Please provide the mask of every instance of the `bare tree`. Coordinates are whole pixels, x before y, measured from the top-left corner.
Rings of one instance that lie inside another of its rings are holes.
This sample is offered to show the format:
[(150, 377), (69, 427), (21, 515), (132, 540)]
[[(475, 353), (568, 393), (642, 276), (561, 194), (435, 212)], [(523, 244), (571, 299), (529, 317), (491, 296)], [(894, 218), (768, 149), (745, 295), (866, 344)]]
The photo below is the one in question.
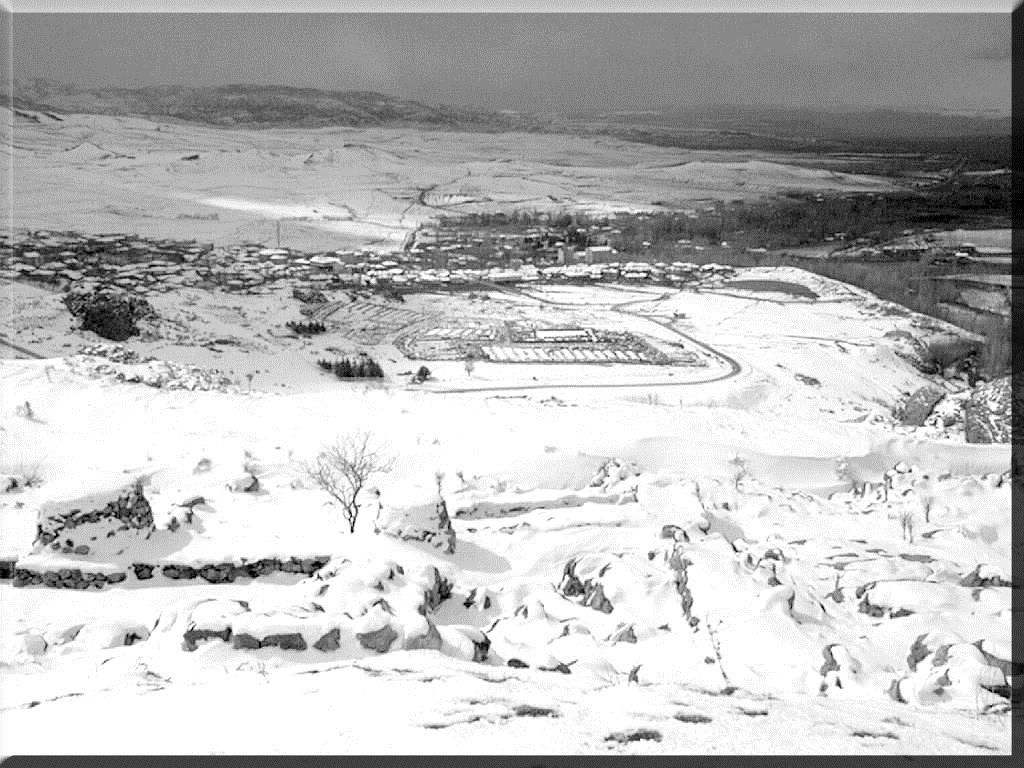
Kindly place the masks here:
[(303, 465), (306, 475), (339, 504), (345, 519), (349, 523), (350, 532), (354, 532), (360, 510), (358, 498), (369, 477), (376, 472), (387, 472), (393, 467), (394, 459), (386, 454), (384, 448), (372, 446), (369, 433), (360, 432), (338, 439), (333, 443), (323, 446), (312, 462)]
[(736, 453), (729, 461), (730, 466), (732, 467), (731, 474), (734, 486), (734, 489), (738, 491), (741, 481), (750, 475), (746, 460), (740, 455)]

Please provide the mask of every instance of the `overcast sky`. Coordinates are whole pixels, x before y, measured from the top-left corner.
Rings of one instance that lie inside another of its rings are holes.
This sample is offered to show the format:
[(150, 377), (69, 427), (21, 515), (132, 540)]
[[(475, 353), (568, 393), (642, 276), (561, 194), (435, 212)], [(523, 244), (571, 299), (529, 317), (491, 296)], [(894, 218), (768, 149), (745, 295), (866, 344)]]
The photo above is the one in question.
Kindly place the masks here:
[(984, 109), (1010, 113), (1010, 19), (1008, 15), (607, 14), (527, 15), (461, 14), (335, 15), (264, 14), (15, 14), (12, 56), (15, 78), (45, 77), (88, 86), (105, 85), (271, 83), (343, 90), (373, 90), (432, 103), (520, 110), (641, 109), (680, 105), (727, 104)]

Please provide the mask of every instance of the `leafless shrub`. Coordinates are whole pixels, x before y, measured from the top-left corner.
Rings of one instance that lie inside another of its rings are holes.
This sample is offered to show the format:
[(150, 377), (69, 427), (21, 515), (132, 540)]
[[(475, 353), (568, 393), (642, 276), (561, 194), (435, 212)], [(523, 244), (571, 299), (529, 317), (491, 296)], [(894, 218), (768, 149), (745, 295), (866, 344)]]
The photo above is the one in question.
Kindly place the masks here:
[(742, 480), (749, 476), (749, 470), (746, 460), (737, 453), (730, 459), (729, 463), (732, 468), (731, 475), (733, 480), (734, 488), (738, 491)]
[(350, 532), (354, 532), (360, 509), (358, 497), (373, 473), (390, 471), (395, 460), (387, 454), (384, 448), (372, 446), (370, 433), (360, 432), (339, 439), (332, 443), (324, 446), (312, 461), (303, 465), (306, 475), (331, 497), (341, 508), (344, 518), (349, 525)]

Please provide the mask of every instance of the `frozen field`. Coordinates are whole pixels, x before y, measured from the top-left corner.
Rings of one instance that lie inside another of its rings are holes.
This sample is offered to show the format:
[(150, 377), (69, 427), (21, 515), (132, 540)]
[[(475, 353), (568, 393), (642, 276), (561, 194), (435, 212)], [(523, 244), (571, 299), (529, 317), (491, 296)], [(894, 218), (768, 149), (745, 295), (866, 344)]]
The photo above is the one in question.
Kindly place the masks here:
[(805, 168), (768, 155), (701, 152), (661, 148), (614, 140), (539, 134), (473, 134), (393, 129), (233, 130), (105, 116), (70, 114), (56, 120), (42, 113), (14, 117), (2, 109), (2, 151), (10, 157), (19, 186), (12, 213), (20, 227), (135, 233), (161, 237), (193, 237), (222, 244), (244, 241), (273, 242), (280, 219), (283, 245), (300, 248), (397, 248), (418, 225), (439, 214), (517, 208), (544, 210), (577, 209), (599, 211), (649, 208), (653, 200), (677, 201), (754, 196), (791, 189), (880, 191), (891, 188), (885, 179)]

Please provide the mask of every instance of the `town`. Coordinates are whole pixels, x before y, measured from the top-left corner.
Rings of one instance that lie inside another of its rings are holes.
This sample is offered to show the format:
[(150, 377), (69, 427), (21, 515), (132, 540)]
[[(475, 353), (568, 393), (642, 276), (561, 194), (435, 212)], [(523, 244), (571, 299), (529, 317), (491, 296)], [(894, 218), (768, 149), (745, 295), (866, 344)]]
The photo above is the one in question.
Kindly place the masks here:
[[(383, 253), (371, 250), (306, 252), (251, 242), (215, 248), (212, 243), (145, 238), (122, 234), (92, 235), (72, 232), (26, 231), (11, 237), (0, 232), (0, 267), (12, 278), (57, 289), (107, 284), (140, 293), (171, 291), (183, 287), (215, 288), (229, 292), (259, 293), (261, 288), (283, 281), (320, 288), (368, 288), (383, 292), (471, 288), (482, 283), (589, 282), (638, 282), (679, 287), (704, 275), (727, 276), (735, 272), (731, 262), (747, 267), (768, 259), (766, 248), (733, 249), (728, 242), (698, 244), (687, 238), (672, 243), (677, 258), (667, 261), (662, 248), (652, 257), (650, 241), (642, 241), (638, 250), (614, 243), (623, 230), (608, 223), (581, 228), (572, 226), (503, 228), (458, 226), (449, 221), (439, 228), (422, 228), (409, 237), (403, 249)], [(843, 232), (828, 237), (840, 243), (831, 252), (813, 258), (852, 261), (916, 261), (937, 266), (987, 262), (1006, 266), (1009, 255), (1005, 248), (942, 240), (932, 232), (905, 231), (902, 237), (883, 245), (862, 237), (846, 244)], [(806, 262), (812, 258), (782, 251), (784, 257)]]

